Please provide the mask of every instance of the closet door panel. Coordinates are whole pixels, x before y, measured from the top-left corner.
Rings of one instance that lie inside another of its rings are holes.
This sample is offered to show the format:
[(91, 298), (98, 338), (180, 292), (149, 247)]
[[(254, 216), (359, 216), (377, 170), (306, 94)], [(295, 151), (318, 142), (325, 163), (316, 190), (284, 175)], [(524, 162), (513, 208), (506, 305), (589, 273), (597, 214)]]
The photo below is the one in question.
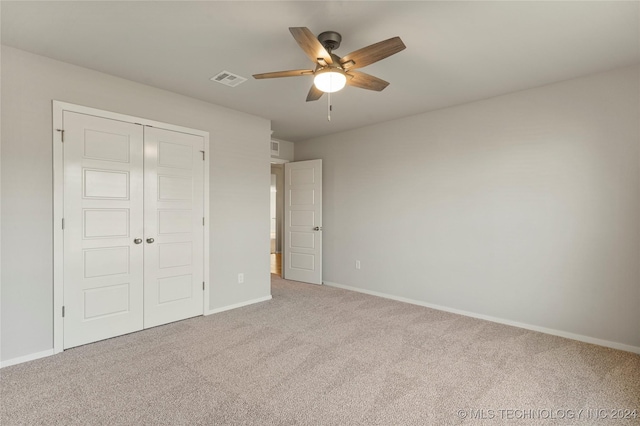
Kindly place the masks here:
[(203, 211), (203, 177), (204, 163), (202, 155), (203, 137), (157, 128), (145, 127), (145, 251), (144, 272), (145, 276), (144, 319), (145, 328), (159, 325), (203, 314), (203, 246), (204, 242)]
[(143, 128), (139, 125), (78, 113), (65, 111), (63, 117), (65, 130), (64, 153), (64, 305), (64, 349), (140, 330), (143, 326), (143, 245), (134, 243), (134, 239), (143, 237)]

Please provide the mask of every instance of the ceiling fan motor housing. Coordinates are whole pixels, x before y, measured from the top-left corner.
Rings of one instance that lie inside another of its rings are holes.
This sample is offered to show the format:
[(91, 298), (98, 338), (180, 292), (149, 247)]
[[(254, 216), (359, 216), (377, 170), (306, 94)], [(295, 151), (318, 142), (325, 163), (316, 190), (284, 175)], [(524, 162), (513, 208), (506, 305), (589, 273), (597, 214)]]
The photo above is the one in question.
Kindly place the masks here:
[(318, 40), (327, 50), (332, 51), (338, 49), (340, 45), (342, 38), (341, 34), (337, 32), (333, 31), (325, 31), (318, 35)]

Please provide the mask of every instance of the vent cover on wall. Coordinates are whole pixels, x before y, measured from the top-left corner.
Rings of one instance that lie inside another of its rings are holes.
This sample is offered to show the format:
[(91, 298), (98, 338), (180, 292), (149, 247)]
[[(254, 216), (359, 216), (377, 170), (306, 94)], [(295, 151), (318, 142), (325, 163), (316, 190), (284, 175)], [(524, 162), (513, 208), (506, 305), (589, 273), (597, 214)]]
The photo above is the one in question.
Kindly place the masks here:
[(212, 77), (211, 80), (231, 87), (235, 87), (242, 83), (246, 81), (247, 79), (238, 75), (237, 75), (225, 70)]
[(279, 155), (279, 141), (273, 140), (271, 140), (271, 154), (274, 155)]

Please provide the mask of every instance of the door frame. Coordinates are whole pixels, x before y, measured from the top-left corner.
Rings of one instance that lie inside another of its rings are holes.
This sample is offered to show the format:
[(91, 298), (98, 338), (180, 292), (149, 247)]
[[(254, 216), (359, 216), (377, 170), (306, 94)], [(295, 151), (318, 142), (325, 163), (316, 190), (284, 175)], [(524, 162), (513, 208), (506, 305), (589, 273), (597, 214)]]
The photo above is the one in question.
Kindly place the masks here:
[(166, 123), (59, 101), (53, 99), (52, 104), (53, 183), (53, 350), (54, 354), (63, 352), (63, 342), (64, 324), (62, 313), (64, 298), (64, 235), (62, 227), (64, 208), (64, 188), (63, 115), (64, 111), (73, 112), (126, 122), (165, 129), (204, 137), (204, 162), (203, 179), (204, 215), (203, 278), (205, 282), (203, 300), (203, 314), (207, 313), (210, 309), (209, 301), (210, 297), (210, 269), (209, 265), (210, 239), (210, 208), (209, 204), (210, 160), (209, 132), (184, 127)]
[[(282, 217), (282, 224), (279, 234), (277, 231), (277, 223), (276, 226), (277, 237), (276, 242), (276, 248), (278, 239), (282, 248), (280, 253), (282, 257), (281, 258), (281, 278), (284, 274), (284, 264), (285, 260), (283, 254), (285, 241), (284, 222), (284, 217)], [(285, 159), (270, 157), (270, 165), (276, 164), (277, 165), (283, 165), (292, 161)], [(284, 216), (284, 193), (282, 197), (282, 213)], [(284, 180), (284, 166), (283, 168), (283, 182)]]

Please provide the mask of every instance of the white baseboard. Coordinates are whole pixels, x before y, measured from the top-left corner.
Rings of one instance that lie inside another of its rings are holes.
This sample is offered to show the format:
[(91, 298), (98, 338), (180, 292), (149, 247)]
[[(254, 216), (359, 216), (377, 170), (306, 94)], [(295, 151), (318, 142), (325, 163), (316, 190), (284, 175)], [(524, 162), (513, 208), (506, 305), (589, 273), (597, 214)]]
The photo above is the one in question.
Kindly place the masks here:
[[(54, 355), (54, 349), (50, 349), (48, 350), (19, 357), (0, 362), (0, 368), (2, 368), (30, 361), (49, 356)], [(233, 309), (269, 300), (273, 299), (271, 295), (263, 297), (219, 308), (212, 309), (205, 312), (204, 315), (209, 315)]]
[(54, 349), (50, 349), (48, 350), (23, 356), (15, 358), (0, 362), (0, 368), (8, 367), (9, 366), (18, 364), (54, 355)]
[(639, 354), (640, 354), (640, 347), (601, 339), (569, 332), (528, 324), (472, 312), (456, 309), (398, 296), (388, 294), (336, 283), (332, 282), (324, 281), (325, 285), (389, 299), (421, 306), (447, 312), (480, 319), (548, 334), (597, 345)]
[(272, 299), (272, 295), (269, 295), (264, 297), (250, 300), (243, 302), (218, 308), (211, 309), (206, 311), (204, 315), (209, 315), (226, 311), (246, 306), (253, 304), (262, 302), (267, 301)]

